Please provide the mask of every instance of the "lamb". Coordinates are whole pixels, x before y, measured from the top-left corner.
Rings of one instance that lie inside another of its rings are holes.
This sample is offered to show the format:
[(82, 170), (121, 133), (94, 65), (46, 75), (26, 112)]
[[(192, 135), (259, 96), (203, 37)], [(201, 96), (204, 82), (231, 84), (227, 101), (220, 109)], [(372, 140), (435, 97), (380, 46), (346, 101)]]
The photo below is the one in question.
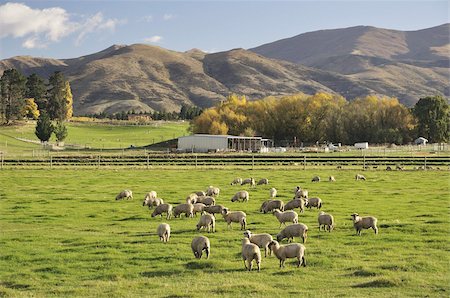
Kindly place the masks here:
[(301, 237), (304, 243), (306, 242), (307, 236), (308, 227), (304, 224), (300, 223), (296, 224), (294, 224), (286, 227), (281, 231), (277, 234), (277, 241), (281, 242), (284, 238), (288, 238), (288, 242), (292, 241), (295, 237)]
[(295, 197), (293, 198), (307, 198), (308, 196), (308, 191), (305, 189), (297, 189), (299, 190), (295, 193)]
[(231, 185), (241, 185), (242, 183), (242, 178), (235, 178), (231, 183)]
[(210, 186), (209, 186), (206, 191), (206, 195), (209, 196), (219, 196), (220, 192), (220, 189), (216, 187)]
[(275, 215), (280, 223), (280, 229), (282, 225), (282, 224), (286, 225), (286, 222), (291, 222), (295, 224), (299, 223), (298, 222), (298, 215), (296, 212), (291, 210), (282, 212), (278, 209), (274, 209), (273, 211), (273, 215)]
[(231, 202), (239, 201), (244, 202), (248, 202), (249, 198), (249, 194), (248, 192), (244, 190), (245, 191), (239, 191), (231, 198)]
[(314, 182), (320, 182), (320, 177), (318, 176), (314, 176), (311, 181)]
[(268, 245), (273, 251), (276, 256), (280, 261), (280, 268), (284, 267), (285, 260), (288, 258), (297, 258), (297, 267), (303, 266), (306, 267), (305, 253), (305, 249), (306, 249), (304, 245), (298, 243), (294, 243), (285, 245), (280, 245), (277, 241), (273, 241)]
[[(252, 263), (254, 259), (256, 263), (257, 265), (258, 271), (260, 271), (261, 257), (261, 253), (259, 247), (255, 244), (251, 243), (249, 239), (247, 238), (243, 238), (242, 243), (242, 256), (244, 263), (245, 269), (248, 269), (250, 272), (252, 268)], [(247, 260), (249, 264), (247, 268)]]
[(170, 225), (166, 223), (163, 223), (159, 225), (157, 229), (157, 233), (160, 239), (163, 243), (167, 243), (169, 241), (170, 237), (170, 233), (171, 229), (170, 230)]
[(197, 200), (198, 203), (202, 203), (208, 206), (215, 205), (215, 198), (210, 196), (204, 196), (202, 197), (198, 197)]
[(227, 223), (227, 227), (231, 229), (231, 223), (233, 222), (240, 223), (241, 227), (241, 230), (245, 230), (247, 222), (246, 221), (246, 213), (242, 211), (229, 211), (228, 208), (224, 208), (222, 212), (222, 215), (224, 219)]
[(329, 182), (336, 182), (336, 180), (334, 176), (329, 176)]
[(258, 185), (267, 185), (269, 184), (269, 180), (267, 178), (263, 178), (259, 180), (257, 184)]
[(188, 217), (193, 217), (193, 212), (194, 206), (191, 204), (186, 203), (184, 204), (180, 204), (176, 206), (173, 210), (173, 214), (175, 218), (180, 217), (178, 216), (182, 213), (185, 213), (185, 216)]
[(197, 227), (197, 231), (201, 231), (200, 230), (202, 227), (208, 230), (208, 234), (210, 231), (212, 227), (212, 232), (215, 232), (215, 218), (213, 215), (209, 214), (205, 214), (203, 215), (202, 215), (196, 227)]
[(186, 200), (186, 203), (190, 204), (194, 204), (196, 203), (198, 199), (198, 195), (194, 193), (191, 193), (190, 195), (186, 197), (185, 202)]
[(284, 202), (280, 200), (271, 200), (264, 206), (263, 211), (264, 215), (265, 213), (273, 211), (275, 209), (280, 209), (278, 210), (284, 211)]
[(320, 209), (322, 206), (322, 200), (320, 198), (316, 197), (313, 198), (305, 199), (305, 206), (309, 208), (310, 210), (313, 207), (317, 207), (315, 208)]
[(153, 198), (146, 196), (143, 202), (143, 206), (148, 206), (149, 210), (150, 209), (154, 206), (156, 206), (160, 205), (164, 203), (163, 199), (159, 198)]
[(166, 219), (170, 219), (170, 216), (171, 218), (173, 208), (172, 205), (164, 203), (157, 206), (151, 215), (153, 217), (158, 216), (156, 215), (161, 215), (162, 217), (162, 213), (166, 213), (167, 214)]
[(363, 229), (367, 229), (371, 228), (374, 230), (375, 234), (378, 234), (377, 222), (377, 218), (373, 217), (374, 216), (361, 217), (356, 213), (355, 213), (351, 215), (357, 234), (357, 235), (361, 235), (361, 230)]
[(243, 180), (241, 184), (242, 185), (249, 184), (253, 187), (255, 186), (255, 182), (254, 178), (247, 178)]
[(275, 188), (271, 188), (269, 191), (269, 194), (270, 198), (275, 198), (277, 195), (277, 190)]
[(206, 207), (206, 205), (202, 203), (197, 203), (193, 204), (193, 215), (194, 213), (195, 217), (198, 212), (202, 213), (203, 212), (205, 207)]
[(195, 258), (200, 259), (202, 256), (203, 250), (205, 250), (207, 260), (209, 258), (210, 250), (210, 242), (208, 238), (204, 236), (198, 236), (193, 239), (191, 243), (191, 247), (192, 251), (194, 254)]
[(157, 198), (157, 194), (156, 191), (151, 191), (147, 193), (144, 198), (144, 202), (147, 198), (149, 199), (153, 199)]
[(301, 213), (305, 212), (304, 211), (305, 204), (305, 200), (304, 200), (300, 198), (296, 198), (290, 201), (284, 206), (284, 210), (294, 210), (295, 208), (299, 208)]
[(252, 234), (251, 231), (247, 230), (244, 233), (244, 237), (248, 238), (249, 239), (251, 243), (255, 244), (259, 247), (264, 249), (265, 253), (265, 257), (267, 257), (267, 251), (269, 251), (269, 256), (271, 255), (271, 251), (269, 247), (269, 244), (273, 239), (271, 235), (266, 233), (256, 234)]
[(219, 204), (220, 205), (205, 206), (203, 210), (204, 211), (213, 215), (217, 213), (223, 214), (222, 213), (225, 208), (224, 206)]
[(355, 180), (364, 180), (365, 181), (366, 180), (365, 176), (364, 176), (360, 174), (356, 174), (355, 176)]
[(132, 191), (130, 190), (124, 190), (122, 191), (117, 195), (115, 199), (117, 200), (128, 199), (133, 199)]
[(324, 226), (324, 229), (326, 232), (327, 228), (330, 233), (334, 228), (334, 220), (333, 216), (322, 211), (320, 211), (318, 217), (319, 231), (321, 231), (321, 227)]

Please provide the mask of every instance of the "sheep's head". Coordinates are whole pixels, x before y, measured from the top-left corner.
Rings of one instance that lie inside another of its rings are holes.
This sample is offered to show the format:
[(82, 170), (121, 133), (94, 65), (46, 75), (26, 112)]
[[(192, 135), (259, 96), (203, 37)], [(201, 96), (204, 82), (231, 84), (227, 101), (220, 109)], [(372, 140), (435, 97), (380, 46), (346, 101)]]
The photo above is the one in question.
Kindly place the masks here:
[(278, 235), (277, 233), (277, 241), (282, 241), (284, 237), (283, 236), (280, 232)]
[(281, 212), (278, 208), (277, 208), (273, 210), (272, 209), (272, 214), (282, 213)]
[(244, 237), (248, 238), (252, 238), (251, 237), (252, 234), (250, 230), (247, 230), (243, 232), (244, 236)]
[(355, 222), (359, 220), (359, 214), (355, 213), (354, 213), (351, 215), (351, 219)]
[(278, 241), (273, 240), (273, 241), (270, 242), (268, 246), (271, 250), (273, 250), (273, 246), (278, 247), (279, 247), (279, 245)]

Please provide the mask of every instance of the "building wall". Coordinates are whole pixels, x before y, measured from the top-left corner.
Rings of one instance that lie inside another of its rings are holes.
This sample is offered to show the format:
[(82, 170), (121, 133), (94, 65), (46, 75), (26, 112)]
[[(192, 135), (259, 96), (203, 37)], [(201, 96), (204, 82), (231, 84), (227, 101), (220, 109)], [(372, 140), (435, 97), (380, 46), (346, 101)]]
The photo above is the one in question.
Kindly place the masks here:
[(206, 152), (210, 150), (226, 150), (228, 145), (226, 136), (199, 136), (193, 135), (191, 136), (187, 136), (178, 138), (178, 150), (200, 152)]

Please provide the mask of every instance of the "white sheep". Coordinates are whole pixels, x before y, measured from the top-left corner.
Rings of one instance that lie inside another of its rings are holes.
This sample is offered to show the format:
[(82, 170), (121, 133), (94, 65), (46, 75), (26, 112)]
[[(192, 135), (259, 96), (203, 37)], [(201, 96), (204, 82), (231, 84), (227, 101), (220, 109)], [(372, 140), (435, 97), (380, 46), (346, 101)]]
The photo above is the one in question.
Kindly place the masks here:
[(377, 222), (377, 218), (373, 217), (374, 216), (361, 217), (356, 213), (352, 214), (351, 216), (353, 220), (355, 230), (356, 228), (357, 235), (360, 235), (362, 229), (367, 229), (371, 228), (374, 230), (375, 234), (378, 234)]
[(275, 209), (280, 209), (278, 210), (284, 211), (284, 202), (280, 200), (271, 200), (264, 206), (263, 211), (264, 214), (272, 211)]
[(217, 213), (222, 214), (222, 213), (225, 208), (224, 206), (219, 204), (220, 205), (217, 205), (205, 206), (203, 210), (204, 211), (208, 213), (213, 214), (213, 215)]
[(322, 205), (323, 204), (321, 199), (317, 197), (313, 197), (315, 198), (311, 198), (305, 199), (305, 207), (308, 207), (310, 210), (312, 207), (316, 207), (317, 209), (321, 209)]
[(193, 217), (193, 208), (194, 208), (192, 204), (184, 203), (186, 204), (180, 204), (176, 206), (173, 210), (173, 214), (175, 218), (180, 217), (178, 216), (182, 213), (185, 213), (185, 216), (188, 217)]
[(219, 196), (220, 192), (220, 189), (216, 187), (210, 186), (209, 186), (206, 191), (206, 195), (209, 196)]
[(153, 190), (149, 192), (145, 195), (144, 200), (145, 201), (147, 199), (153, 199), (157, 198), (157, 194), (155, 190), (154, 192)]
[(285, 212), (287, 210), (294, 210), (295, 208), (299, 208), (301, 213), (305, 212), (304, 211), (305, 204), (305, 200), (301, 198), (296, 198), (292, 200), (285, 204), (284, 208)]
[(311, 181), (314, 182), (320, 182), (320, 177), (318, 176), (314, 176)]
[(248, 238), (249, 239), (251, 243), (255, 244), (259, 247), (264, 249), (265, 253), (265, 257), (267, 257), (267, 251), (269, 251), (269, 256), (271, 255), (271, 251), (269, 247), (269, 244), (273, 239), (271, 235), (266, 233), (256, 234), (252, 234), (251, 231), (247, 230), (244, 232), (244, 236)]
[(356, 174), (355, 176), (355, 180), (364, 180), (365, 182), (366, 179), (364, 175), (360, 174)]
[(244, 202), (248, 202), (249, 198), (249, 193), (247, 191), (243, 190), (242, 191), (238, 191), (231, 199), (231, 202), (239, 201)]
[(267, 178), (263, 178), (259, 180), (257, 184), (258, 185), (267, 185), (269, 184), (269, 180)]
[(298, 214), (294, 211), (291, 210), (282, 212), (278, 209), (274, 209), (273, 212), (273, 213), (280, 223), (280, 229), (282, 225), (282, 224), (286, 225), (286, 222), (291, 222), (295, 224), (299, 223), (298, 222)]
[(197, 200), (198, 203), (202, 203), (208, 206), (215, 205), (215, 198), (210, 196), (201, 196), (203, 197), (198, 197)]
[(336, 180), (334, 176), (329, 176), (329, 182), (336, 182)]
[(117, 195), (115, 199), (117, 200), (128, 199), (133, 199), (132, 191), (130, 190), (124, 190), (122, 191)]
[(194, 204), (193, 205), (193, 214), (196, 216), (197, 213), (201, 213), (203, 212), (205, 207), (206, 207), (206, 205), (202, 203), (196, 203)]
[(157, 229), (157, 233), (159, 237), (162, 242), (166, 243), (169, 241), (170, 237), (170, 231), (171, 233), (170, 225), (166, 223), (163, 223), (159, 225)]
[(247, 178), (243, 180), (241, 184), (241, 185), (250, 184), (250, 186), (254, 187), (255, 185), (255, 179), (253, 178)]
[(156, 198), (148, 197), (146, 196), (143, 202), (143, 206), (148, 206), (149, 210), (150, 209), (154, 206), (156, 206), (160, 205), (164, 203), (163, 199), (154, 197)]
[(294, 243), (285, 245), (281, 245), (276, 241), (272, 241), (269, 246), (280, 261), (280, 268), (284, 267), (285, 260), (288, 258), (297, 258), (297, 267), (303, 266), (306, 267), (305, 253), (305, 249), (306, 249), (304, 245), (298, 243)]
[(195, 193), (191, 193), (191, 194), (187, 196), (185, 200), (186, 202), (186, 203), (190, 204), (194, 204), (196, 203), (198, 199), (198, 195)]
[(161, 215), (162, 217), (162, 213), (166, 213), (166, 219), (170, 219), (170, 216), (171, 218), (173, 208), (172, 205), (164, 203), (165, 204), (158, 205), (155, 209), (151, 215), (153, 217), (158, 216), (156, 215)]
[(241, 185), (242, 183), (242, 178), (235, 178), (231, 183), (231, 185)]
[(324, 226), (324, 229), (326, 232), (327, 228), (330, 233), (334, 228), (334, 217), (330, 214), (328, 214), (322, 211), (320, 211), (318, 217), (319, 231), (321, 231), (321, 227)]
[(272, 199), (276, 197), (277, 195), (277, 190), (275, 188), (271, 188), (269, 191), (269, 197)]
[(304, 224), (302, 223), (297, 223), (299, 224), (294, 224), (286, 227), (281, 231), (277, 234), (277, 241), (281, 241), (285, 238), (287, 238), (289, 243), (291, 241), (296, 237), (301, 237), (304, 243), (306, 242), (307, 236), (308, 227)]
[(194, 254), (195, 258), (200, 259), (202, 256), (203, 250), (205, 250), (207, 260), (209, 258), (210, 250), (210, 242), (208, 238), (204, 236), (198, 236), (193, 239), (191, 243), (191, 247), (192, 251)]
[(246, 213), (242, 211), (229, 211), (228, 208), (224, 208), (222, 212), (222, 215), (224, 219), (227, 223), (227, 227), (231, 229), (231, 223), (233, 222), (240, 223), (241, 227), (241, 230), (245, 230), (247, 222), (246, 221)]
[(308, 198), (308, 190), (304, 189), (300, 189), (295, 193), (295, 197), (293, 198)]
[[(261, 253), (259, 247), (255, 244), (251, 243), (249, 239), (247, 238), (243, 238), (242, 243), (242, 256), (244, 263), (245, 269), (252, 270), (252, 263), (254, 259), (255, 261), (259, 272), (260, 271), (261, 257)], [(248, 265), (247, 267), (247, 263), (248, 261)]]
[(206, 214), (202, 215), (198, 223), (197, 224), (197, 231), (200, 231), (201, 228), (206, 228), (209, 233), (212, 228), (212, 232), (215, 232), (215, 218), (213, 215), (209, 214)]

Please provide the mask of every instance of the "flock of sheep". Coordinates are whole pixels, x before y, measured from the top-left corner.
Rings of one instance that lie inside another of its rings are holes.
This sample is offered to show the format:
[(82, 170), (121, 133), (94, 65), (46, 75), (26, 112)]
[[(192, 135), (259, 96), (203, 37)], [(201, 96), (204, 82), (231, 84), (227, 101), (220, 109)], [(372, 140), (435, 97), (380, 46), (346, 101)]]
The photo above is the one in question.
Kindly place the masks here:
[[(268, 233), (254, 234), (246, 228), (247, 224), (246, 213), (242, 211), (233, 211), (221, 204), (216, 204), (216, 199), (220, 193), (220, 188), (210, 186), (204, 191), (198, 191), (187, 196), (184, 203), (173, 206), (163, 201), (154, 190), (148, 193), (144, 197), (143, 205), (154, 209), (151, 215), (153, 217), (165, 215), (167, 219), (185, 214), (186, 217), (193, 217), (198, 213), (202, 214), (196, 226), (197, 231), (203, 229), (209, 233), (215, 232), (216, 214), (221, 214), (229, 229), (232, 223), (238, 223), (244, 232), (242, 242), (242, 257), (246, 270), (252, 270), (254, 260), (259, 272), (261, 264), (261, 253), (260, 249), (264, 249), (265, 258), (273, 252), (280, 262), (280, 268), (284, 267), (285, 260), (289, 258), (297, 258), (297, 267), (306, 266), (304, 243), (307, 239), (308, 226), (299, 222), (298, 212), (294, 211), (297, 207), (302, 214), (306, 208), (322, 209), (323, 201), (317, 197), (309, 197), (308, 191), (296, 185), (293, 199), (285, 204), (282, 200), (276, 199), (277, 191), (274, 187), (269, 190), (270, 199), (262, 203), (259, 211), (265, 213), (272, 213), (281, 225), (286, 227), (276, 235), (276, 240)], [(356, 213), (351, 215), (356, 232), (359, 236), (362, 229), (372, 228), (378, 234), (377, 219), (371, 216), (361, 217)], [(204, 252), (209, 257), (211, 247), (210, 240), (205, 236), (198, 236), (191, 241), (191, 248), (195, 258), (201, 258)], [(317, 218), (319, 230), (331, 232), (335, 226), (334, 217), (330, 214), (320, 211)], [(260, 179), (257, 184), (254, 178), (235, 178), (230, 185), (249, 185), (253, 188), (257, 185), (269, 185), (269, 180), (265, 178)], [(165, 222), (157, 226), (157, 233), (161, 241), (165, 243), (170, 240), (171, 226)], [(249, 192), (245, 190), (240, 190), (231, 198), (231, 202), (249, 202)], [(125, 190), (116, 195), (116, 200), (133, 199), (132, 190)], [(300, 237), (303, 243), (290, 243), (295, 237)], [(354, 180), (367, 180), (363, 175), (357, 174)], [(320, 182), (320, 176), (314, 176), (311, 181)], [(336, 182), (335, 177), (329, 176), (329, 182)], [(288, 244), (279, 244), (286, 237)]]

